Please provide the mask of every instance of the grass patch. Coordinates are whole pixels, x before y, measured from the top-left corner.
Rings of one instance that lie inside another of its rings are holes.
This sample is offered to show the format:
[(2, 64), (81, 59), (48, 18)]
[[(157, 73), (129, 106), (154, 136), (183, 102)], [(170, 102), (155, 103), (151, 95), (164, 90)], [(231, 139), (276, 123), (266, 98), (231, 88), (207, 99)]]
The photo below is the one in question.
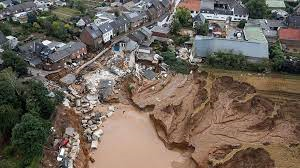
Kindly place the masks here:
[(77, 16), (81, 14), (81, 12), (79, 10), (65, 7), (60, 7), (55, 9), (51, 12), (54, 14), (61, 20), (68, 20), (75, 16)]

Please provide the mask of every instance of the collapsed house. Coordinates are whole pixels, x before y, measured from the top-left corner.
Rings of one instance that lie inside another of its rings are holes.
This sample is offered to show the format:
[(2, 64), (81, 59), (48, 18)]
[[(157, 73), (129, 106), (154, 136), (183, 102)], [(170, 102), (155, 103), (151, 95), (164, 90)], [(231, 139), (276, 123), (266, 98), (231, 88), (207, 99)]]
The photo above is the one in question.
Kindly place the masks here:
[(36, 41), (31, 42), (19, 47), (20, 53), (21, 51), (22, 56), (24, 56), (24, 60), (28, 62), (31, 66), (37, 67), (46, 70), (51, 71), (59, 69), (64, 68), (67, 63), (72, 63), (82, 58), (83, 56), (87, 54), (87, 50), (85, 44), (81, 42), (70, 42), (66, 44), (64, 43), (52, 41), (52, 42), (47, 40), (42, 42), (38, 40)]

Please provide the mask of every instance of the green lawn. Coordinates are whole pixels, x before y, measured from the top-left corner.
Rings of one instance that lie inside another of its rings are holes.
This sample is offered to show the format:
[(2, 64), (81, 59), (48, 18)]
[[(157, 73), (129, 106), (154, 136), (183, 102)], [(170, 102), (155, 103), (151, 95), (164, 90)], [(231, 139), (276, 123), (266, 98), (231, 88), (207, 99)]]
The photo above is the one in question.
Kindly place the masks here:
[(76, 16), (80, 15), (81, 14), (79, 10), (74, 9), (65, 7), (60, 7), (55, 9), (51, 12), (54, 14), (61, 20), (68, 20), (73, 17)]

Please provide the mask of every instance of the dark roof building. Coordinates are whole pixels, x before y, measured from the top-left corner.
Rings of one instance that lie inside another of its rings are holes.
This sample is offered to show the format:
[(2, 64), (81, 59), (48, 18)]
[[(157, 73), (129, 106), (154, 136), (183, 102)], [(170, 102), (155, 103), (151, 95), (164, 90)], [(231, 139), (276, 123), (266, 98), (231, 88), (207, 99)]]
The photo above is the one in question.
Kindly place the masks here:
[(243, 19), (248, 20), (248, 11), (246, 7), (242, 3), (240, 0), (202, 0), (201, 2), (200, 13), (206, 18), (204, 19), (219, 20), (226, 20), (230, 18), (232, 22), (233, 21), (239, 21)]
[(49, 55), (49, 61), (50, 59), (52, 63), (55, 63), (67, 57), (68, 57), (74, 53), (76, 53), (80, 50), (87, 47), (86, 46), (84, 43), (80, 42), (70, 42), (68, 43), (64, 46), (60, 48), (55, 52)]
[(294, 28), (281, 28), (278, 33), (279, 35), (279, 39), (284, 49), (288, 52), (300, 52), (300, 29)]
[(298, 15), (291, 15), (290, 17), (289, 15), (286, 21), (288, 26), (290, 27), (294, 27), (299, 28), (300, 26), (300, 16)]
[(101, 34), (104, 34), (108, 32), (113, 30), (112, 26), (108, 23), (105, 23), (98, 26), (99, 30), (103, 33)]
[(26, 12), (30, 11), (35, 10), (37, 9), (37, 5), (33, 2), (26, 2), (16, 5), (14, 5), (9, 7), (4, 10), (5, 15), (18, 14), (16, 13)]

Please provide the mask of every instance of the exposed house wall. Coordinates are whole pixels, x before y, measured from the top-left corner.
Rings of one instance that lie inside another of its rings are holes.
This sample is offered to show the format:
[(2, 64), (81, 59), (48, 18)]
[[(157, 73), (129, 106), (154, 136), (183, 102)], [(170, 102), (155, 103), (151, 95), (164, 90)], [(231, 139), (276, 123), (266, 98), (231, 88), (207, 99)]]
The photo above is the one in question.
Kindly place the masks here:
[(80, 40), (87, 45), (88, 45), (89, 48), (94, 49), (98, 49), (102, 47), (102, 37), (96, 38), (98, 39), (93, 39), (90, 35), (86, 30), (82, 30), (84, 31), (80, 34)]
[(201, 13), (201, 14), (205, 19), (210, 20), (216, 20), (225, 21), (229, 19), (230, 17), (231, 19), (231, 21), (237, 21), (244, 20), (248, 20), (248, 15), (246, 16), (230, 15), (213, 14), (207, 13)]
[(103, 34), (103, 42), (106, 43), (110, 41), (112, 39), (113, 35), (113, 30), (109, 31), (108, 32)]

